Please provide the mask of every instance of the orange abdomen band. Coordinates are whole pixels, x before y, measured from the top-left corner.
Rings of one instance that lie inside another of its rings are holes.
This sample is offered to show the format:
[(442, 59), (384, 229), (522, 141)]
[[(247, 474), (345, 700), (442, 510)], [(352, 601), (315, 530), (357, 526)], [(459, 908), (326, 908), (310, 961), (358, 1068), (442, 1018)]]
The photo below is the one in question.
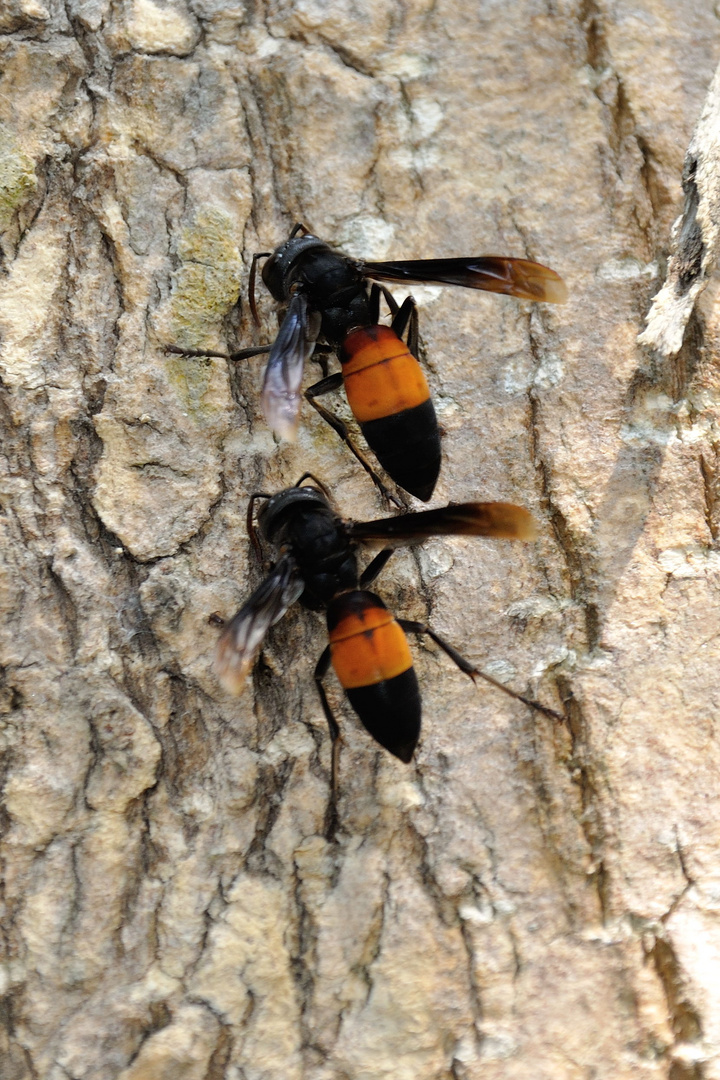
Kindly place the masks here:
[(344, 340), (340, 355), (346, 394), (353, 413), (360, 423), (383, 418), (417, 406), (428, 400), (430, 393), (426, 378), (417, 360), (412, 355), (405, 344), (389, 326), (377, 325), (354, 331)]
[(383, 607), (368, 606), (361, 610), (348, 611), (333, 628), (329, 635), (332, 663), (341, 685), (346, 689), (368, 686), (393, 678), (412, 667), (412, 659), (405, 634), (389, 611)]

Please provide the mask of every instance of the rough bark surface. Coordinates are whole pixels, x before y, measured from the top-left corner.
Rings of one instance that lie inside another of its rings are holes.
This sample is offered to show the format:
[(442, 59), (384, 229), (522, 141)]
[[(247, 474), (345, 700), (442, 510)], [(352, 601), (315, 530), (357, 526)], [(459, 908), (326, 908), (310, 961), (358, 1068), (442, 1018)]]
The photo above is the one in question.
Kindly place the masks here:
[[(636, 340), (663, 275), (682, 198), (682, 165), (720, 53), (720, 21), (710, 0), (364, 0), (247, 0), (8, 0), (0, 11), (0, 409), (0, 711), (4, 725), (2, 1080), (221, 1080), (411, 1080), (720, 1079), (720, 815), (719, 754), (720, 310), (715, 279), (692, 307), (679, 351), (654, 354)], [(400, 615), (424, 620), (499, 678), (566, 711), (562, 726), (470, 682), (431, 648), (414, 648), (424, 696), (424, 739), (410, 768), (379, 752), (332, 689), (344, 728), (338, 836), (325, 838), (330, 746), (311, 672), (325, 641), (322, 619), (296, 611), (276, 627), (244, 697), (226, 696), (212, 671), (215, 611), (230, 615), (259, 580), (243, 526), (248, 492), (279, 490), (310, 468), (333, 487), (340, 511), (362, 519), (383, 513), (374, 489), (334, 434), (307, 408), (296, 445), (276, 445), (258, 413), (262, 364), (169, 357), (164, 344), (214, 348), (268, 341), (278, 324), (264, 294), (262, 330), (253, 329), (244, 297), (251, 253), (274, 247), (297, 219), (352, 253), (372, 258), (505, 252), (546, 262), (564, 275), (572, 297), (564, 308), (539, 307), (457, 289), (416, 289), (427, 368), (446, 437), (436, 501), (501, 498), (530, 507), (542, 525), (537, 545), (435, 540), (392, 561), (377, 588)]]

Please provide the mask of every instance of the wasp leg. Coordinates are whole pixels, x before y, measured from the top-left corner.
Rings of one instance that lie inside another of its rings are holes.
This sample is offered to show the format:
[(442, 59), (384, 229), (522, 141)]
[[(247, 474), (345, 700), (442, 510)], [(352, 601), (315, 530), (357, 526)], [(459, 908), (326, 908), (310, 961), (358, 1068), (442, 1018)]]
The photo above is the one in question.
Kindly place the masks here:
[(396, 300), (385, 286), (377, 283), (373, 283), (370, 290), (369, 300), (370, 306), (370, 319), (372, 323), (379, 323), (380, 319), (380, 297), (382, 296), (385, 300), (391, 315), (393, 318), (398, 314), (399, 306)]
[(398, 497), (391, 493), (360, 450), (355, 445), (350, 436), (346, 424), (315, 399), (319, 396), (340, 388), (343, 384), (343, 375), (339, 372), (331, 375), (310, 387), (304, 392), (304, 396), (321, 417), (327, 422), (345, 443), (368, 474), (384, 498), (401, 510), (404, 506)]
[(212, 350), (192, 349), (187, 349), (172, 345), (165, 345), (163, 350), (167, 353), (182, 356), (188, 358), (203, 358), (214, 357), (228, 360), (230, 358), (228, 353), (220, 352)]
[(408, 330), (407, 339), (408, 350), (418, 360), (418, 353), (419, 339), (417, 305), (413, 297), (409, 295), (400, 308), (395, 310), (391, 328), (401, 339), (407, 327)]
[(319, 365), (324, 379), (328, 377), (328, 357), (333, 354), (334, 350), (332, 347), (326, 344), (316, 344), (311, 359)]
[(234, 362), (251, 358), (263, 354), (269, 353), (271, 347), (270, 345), (248, 348), (230, 353), (206, 349), (187, 349), (172, 345), (166, 345), (164, 348), (166, 352), (190, 358), (204, 358), (208, 357), (219, 358)]
[(372, 583), (379, 575), (395, 550), (394, 548), (390, 547), (381, 550), (372, 560), (365, 569), (360, 577), (359, 585), (363, 588)]
[(400, 307), (390, 292), (383, 286), (374, 283), (370, 291), (371, 317), (375, 322), (379, 322), (380, 312), (380, 295), (384, 296), (392, 317), (391, 329), (401, 338), (408, 327), (407, 343), (410, 352), (417, 359), (419, 339), (417, 305), (414, 297), (408, 296)]
[(428, 636), (449, 656), (462, 672), (466, 674), (475, 681), (476, 677), (480, 677), (491, 685), (517, 700), (555, 720), (563, 722), (564, 718), (554, 710), (541, 704), (514, 691), (488, 674), (475, 667), (452, 646), (424, 623), (406, 620), (398, 619), (399, 625), (407, 632)]
[(314, 673), (314, 678), (324, 713), (329, 729), (331, 741), (331, 796), (326, 823), (326, 837), (331, 838), (334, 834), (338, 825), (337, 808), (338, 781), (341, 740), (340, 730), (327, 698), (323, 681), (330, 667), (331, 657), (330, 647), (326, 646), (316, 666)]
[(399, 310), (399, 306), (397, 302), (385, 285), (379, 286), (393, 318), (396, 316)]
[(227, 356), (229, 361), (236, 362), (256, 357), (257, 356), (269, 353), (272, 347), (271, 345), (265, 345), (234, 351)]

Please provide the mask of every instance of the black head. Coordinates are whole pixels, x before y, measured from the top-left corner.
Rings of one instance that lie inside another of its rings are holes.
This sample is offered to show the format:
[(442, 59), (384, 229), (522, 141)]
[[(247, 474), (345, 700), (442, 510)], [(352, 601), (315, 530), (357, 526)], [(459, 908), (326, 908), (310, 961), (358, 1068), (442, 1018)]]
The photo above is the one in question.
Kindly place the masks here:
[(303, 256), (309, 251), (331, 250), (325, 242), (310, 234), (292, 237), (278, 247), (262, 266), (262, 280), (276, 301), (285, 302), (289, 299), (292, 287), (300, 274)]
[(317, 509), (326, 510), (330, 509), (326, 496), (317, 488), (310, 486), (297, 486), (285, 489), (271, 497), (260, 509), (258, 515), (258, 524), (263, 537), (270, 543), (274, 543), (275, 538), (282, 527), (299, 507), (313, 507)]

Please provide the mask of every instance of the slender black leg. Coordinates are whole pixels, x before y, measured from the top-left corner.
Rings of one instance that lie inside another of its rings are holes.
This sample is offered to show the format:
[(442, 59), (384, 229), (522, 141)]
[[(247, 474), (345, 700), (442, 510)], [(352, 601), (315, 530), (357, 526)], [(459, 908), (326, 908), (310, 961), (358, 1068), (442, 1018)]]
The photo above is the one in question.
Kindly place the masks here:
[(370, 290), (369, 298), (371, 323), (378, 323), (380, 318), (380, 297), (383, 297), (393, 318), (398, 314), (399, 306), (396, 300), (385, 286), (377, 283), (373, 283)]
[(383, 284), (380, 288), (383, 296), (387, 304), (392, 317), (394, 318), (397, 314), (399, 310), (399, 305), (393, 296)]
[(308, 228), (301, 222), (297, 222), (294, 226), (290, 234), (289, 239), (293, 239), (297, 234), (298, 232), (302, 232), (306, 236), (309, 232)]
[(379, 323), (380, 315), (380, 303), (381, 287), (375, 283), (370, 287), (369, 300), (369, 318), (371, 324)]
[(391, 493), (364, 455), (355, 445), (349, 434), (346, 424), (315, 399), (320, 396), (333, 390), (339, 389), (343, 383), (342, 373), (335, 373), (310, 387), (304, 392), (304, 396), (321, 417), (327, 422), (345, 443), (371, 478), (383, 497), (398, 508), (403, 508), (403, 504), (395, 495)]
[(234, 351), (228, 354), (228, 360), (232, 362), (237, 362), (267, 354), (271, 351), (272, 345), (263, 345)]
[(331, 658), (330, 646), (326, 646), (315, 668), (314, 677), (323, 710), (329, 729), (331, 741), (331, 796), (326, 823), (326, 836), (331, 839), (336, 831), (338, 822), (337, 809), (338, 782), (341, 741), (340, 729), (328, 701), (323, 682), (330, 666)]
[(315, 668), (314, 677), (323, 709), (324, 714), (328, 724), (333, 751), (332, 755), (333, 767), (333, 791), (336, 791), (337, 770), (336, 765), (336, 744), (340, 738), (340, 730), (326, 696), (323, 681), (329, 669), (331, 661), (331, 655), (330, 646), (326, 646)]
[(413, 297), (409, 295), (400, 307), (390, 292), (383, 286), (373, 284), (370, 293), (370, 314), (373, 321), (378, 323), (380, 315), (380, 294), (384, 297), (390, 310), (392, 317), (391, 327), (401, 339), (408, 327), (407, 345), (411, 354), (417, 358), (418, 345), (419, 341), (417, 305)]
[(425, 624), (413, 621), (398, 619), (398, 623), (405, 631), (428, 636), (449, 656), (462, 672), (466, 674), (475, 681), (479, 677), (511, 697), (522, 702), (533, 709), (542, 713), (555, 720), (563, 721), (563, 717), (555, 711), (539, 703), (516, 692), (486, 673), (475, 667), (452, 646)]
[(418, 346), (419, 342), (417, 306), (413, 296), (408, 296), (399, 309), (396, 308), (391, 326), (401, 339), (407, 326), (408, 329), (407, 342), (409, 350), (413, 356), (417, 359)]
[[(236, 362), (252, 358), (265, 354), (269, 354), (272, 348), (272, 344), (262, 345), (234, 351), (230, 353), (205, 349), (187, 349), (172, 345), (164, 346), (166, 352), (191, 358), (214, 357), (225, 359), (229, 361)], [(325, 345), (320, 345), (315, 347), (312, 358), (316, 359), (324, 370), (327, 366), (327, 356), (333, 352), (332, 347)]]
[(419, 351), (419, 340), (418, 319), (417, 308), (414, 308), (411, 318), (407, 336), (408, 347), (412, 355), (419, 359), (418, 353)]
[(305, 395), (308, 399), (323, 395), (332, 391), (339, 389), (343, 386), (343, 377), (341, 372), (336, 372), (324, 378), (319, 382), (314, 384), (305, 391)]
[(379, 575), (396, 549), (389, 547), (381, 550), (372, 560), (361, 574), (359, 582), (361, 587), (365, 587), (373, 582)]
[(199, 358), (212, 357), (219, 358), (234, 362), (252, 358), (259, 355), (269, 353), (272, 346), (268, 345), (248, 348), (230, 353), (205, 349), (186, 349), (171, 345), (164, 346), (166, 352), (190, 358)]
[(328, 378), (329, 369), (328, 360), (335, 350), (330, 346), (326, 344), (316, 344), (311, 359), (319, 365), (322, 373), (323, 379)]

